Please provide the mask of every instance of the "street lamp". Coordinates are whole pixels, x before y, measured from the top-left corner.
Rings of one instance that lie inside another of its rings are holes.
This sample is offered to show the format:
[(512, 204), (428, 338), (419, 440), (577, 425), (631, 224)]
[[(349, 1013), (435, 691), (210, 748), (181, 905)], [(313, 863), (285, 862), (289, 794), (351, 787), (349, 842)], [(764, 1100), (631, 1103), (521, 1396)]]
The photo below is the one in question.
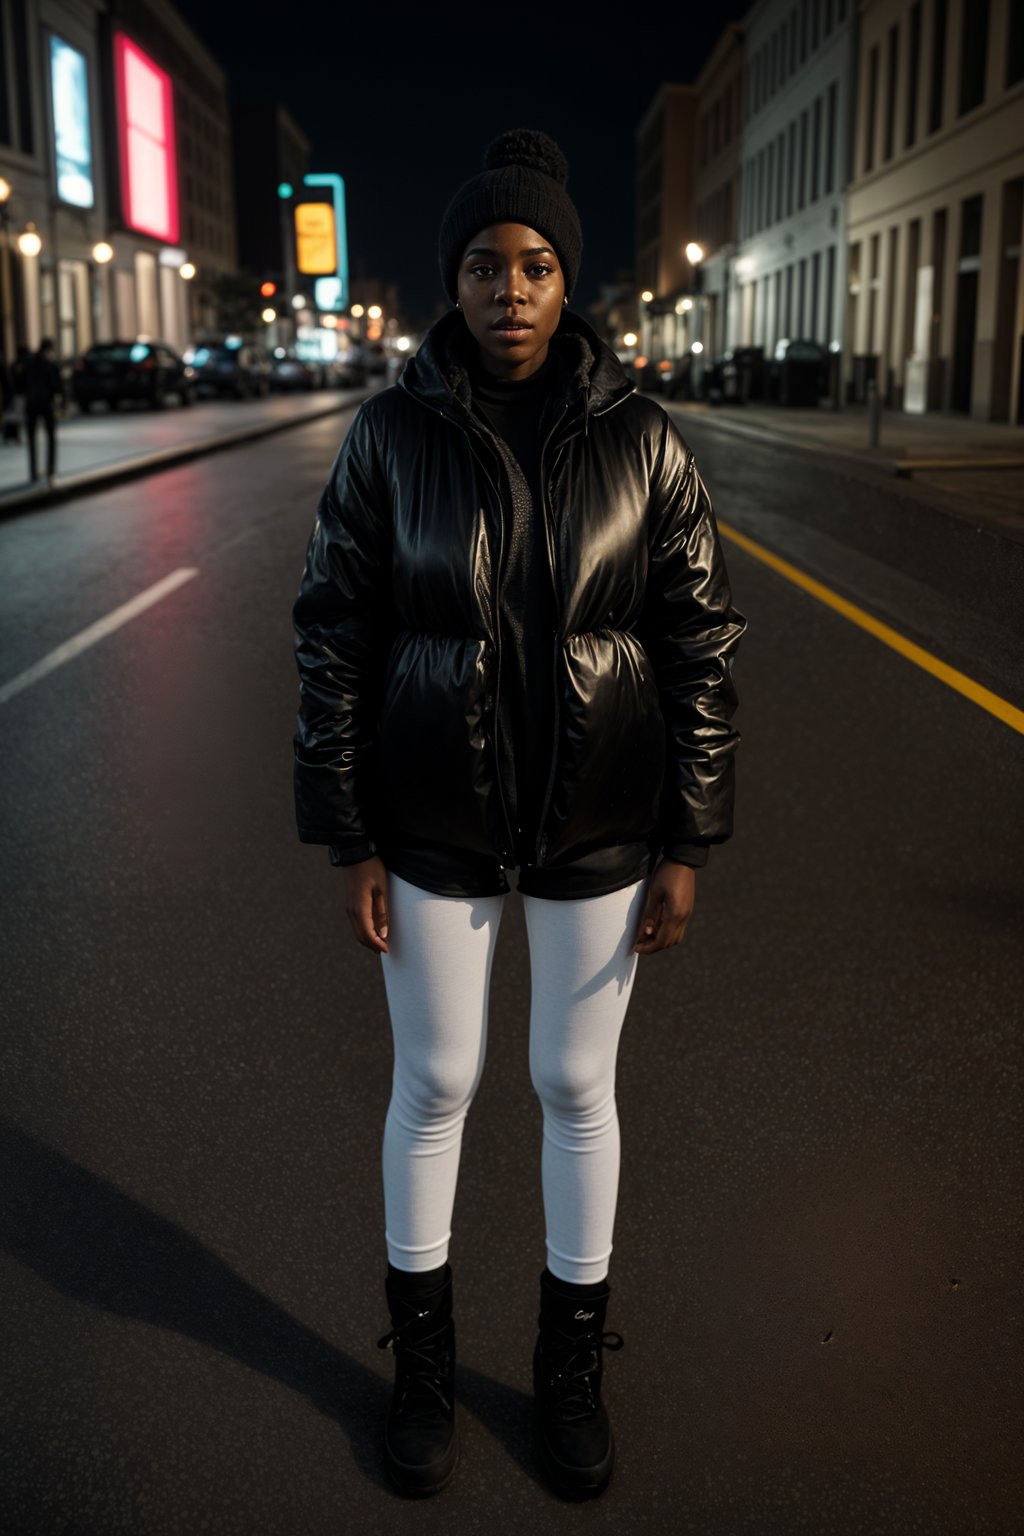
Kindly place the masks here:
[(91, 254), (94, 260), (99, 264), (106, 264), (113, 258), (114, 254), (113, 248), (108, 242), (100, 241), (93, 246)]
[(42, 241), (35, 228), (34, 223), (28, 222), (25, 230), (17, 237), (17, 244), (20, 252), (26, 256), (37, 256), (42, 248)]
[(196, 268), (194, 264), (190, 262), (185, 262), (179, 268), (179, 274), (181, 278), (187, 281), (192, 279), (196, 274)]
[(261, 318), (265, 323), (270, 324), (277, 318), (276, 310), (271, 307), (266, 307), (261, 314)]

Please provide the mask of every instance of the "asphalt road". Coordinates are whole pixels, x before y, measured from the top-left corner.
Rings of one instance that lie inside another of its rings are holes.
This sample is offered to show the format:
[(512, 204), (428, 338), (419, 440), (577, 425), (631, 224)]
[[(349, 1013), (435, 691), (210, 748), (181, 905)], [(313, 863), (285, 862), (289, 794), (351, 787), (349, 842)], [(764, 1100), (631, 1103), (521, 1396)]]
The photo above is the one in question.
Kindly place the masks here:
[[(682, 946), (642, 960), (618, 1058), (623, 1160), (608, 1324), (626, 1337), (604, 1376), (620, 1454), (612, 1487), (592, 1506), (566, 1506), (546, 1489), (529, 1443), (529, 1372), (543, 1254), (539, 1114), (527, 1067), (529, 964), (521, 897), (509, 895), (494, 966), (488, 1067), (467, 1125), (453, 1239), (463, 1459), (450, 1490), (425, 1505), (396, 1498), (379, 1471), (377, 1437), (389, 1394), (379, 1147), (391, 1076), (390, 1036), (380, 964), (347, 929), (341, 873), (294, 837), (290, 746), (297, 698), (289, 617), (318, 493), (348, 418), (334, 418), (3, 524), (2, 683), (175, 572), (189, 572), (164, 597), (0, 702), (3, 755), (0, 1317), (0, 1524), (14, 1536), (319, 1536), (323, 1533), (664, 1532), (720, 1536), (1010, 1533), (1019, 1521), (1022, 912), (1024, 908), (1023, 736), (726, 539), (734, 597), (750, 624), (734, 674), (741, 700), (736, 835), (697, 876), (697, 908)], [(693, 425), (691, 438), (722, 524), (743, 530), (1021, 707), (1021, 646), (926, 584), (833, 542), (790, 511), (862, 493), (839, 475)]]

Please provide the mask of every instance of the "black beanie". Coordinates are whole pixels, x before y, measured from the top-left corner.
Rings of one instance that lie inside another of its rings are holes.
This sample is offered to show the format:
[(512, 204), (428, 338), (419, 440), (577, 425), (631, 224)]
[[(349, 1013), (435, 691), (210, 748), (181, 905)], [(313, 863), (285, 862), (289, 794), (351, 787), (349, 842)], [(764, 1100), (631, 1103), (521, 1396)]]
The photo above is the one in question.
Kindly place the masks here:
[(570, 296), (578, 277), (582, 247), (582, 234), (578, 213), (566, 190), (569, 163), (554, 139), (540, 130), (520, 129), (506, 131), (493, 140), (485, 153), (485, 170), (463, 184), (453, 197), (443, 216), (439, 239), (439, 260), (443, 286), (454, 304), (458, 302), (457, 274), (461, 255), (469, 240), (488, 225), (501, 222), (518, 222), (538, 231), (555, 250), (563, 272), (566, 298)]

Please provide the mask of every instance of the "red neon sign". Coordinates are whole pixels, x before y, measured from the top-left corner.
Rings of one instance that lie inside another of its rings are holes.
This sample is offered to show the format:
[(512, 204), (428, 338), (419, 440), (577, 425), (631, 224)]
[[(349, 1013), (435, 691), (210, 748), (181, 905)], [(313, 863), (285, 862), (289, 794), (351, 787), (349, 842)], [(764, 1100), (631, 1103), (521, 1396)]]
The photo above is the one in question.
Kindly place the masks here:
[(123, 213), (126, 226), (174, 245), (180, 236), (172, 87), (170, 77), (122, 32), (114, 35), (115, 88)]

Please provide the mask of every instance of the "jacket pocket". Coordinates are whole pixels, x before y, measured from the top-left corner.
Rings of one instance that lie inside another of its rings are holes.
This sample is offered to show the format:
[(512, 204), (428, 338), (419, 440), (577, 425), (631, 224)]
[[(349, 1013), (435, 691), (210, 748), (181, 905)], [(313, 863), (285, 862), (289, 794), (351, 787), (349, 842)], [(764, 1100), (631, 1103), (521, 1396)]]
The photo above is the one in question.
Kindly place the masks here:
[(493, 660), (489, 642), (474, 638), (403, 629), (396, 635), (389, 658), (378, 724), (378, 760), (380, 772), (380, 829), (383, 840), (405, 834), (484, 854), (496, 852), (494, 761), (490, 734), (490, 702)]
[(546, 824), (546, 863), (579, 857), (589, 849), (648, 839), (657, 827), (665, 768), (666, 730), (652, 664), (637, 638), (627, 630), (603, 629), (572, 635), (564, 642), (557, 769)]

